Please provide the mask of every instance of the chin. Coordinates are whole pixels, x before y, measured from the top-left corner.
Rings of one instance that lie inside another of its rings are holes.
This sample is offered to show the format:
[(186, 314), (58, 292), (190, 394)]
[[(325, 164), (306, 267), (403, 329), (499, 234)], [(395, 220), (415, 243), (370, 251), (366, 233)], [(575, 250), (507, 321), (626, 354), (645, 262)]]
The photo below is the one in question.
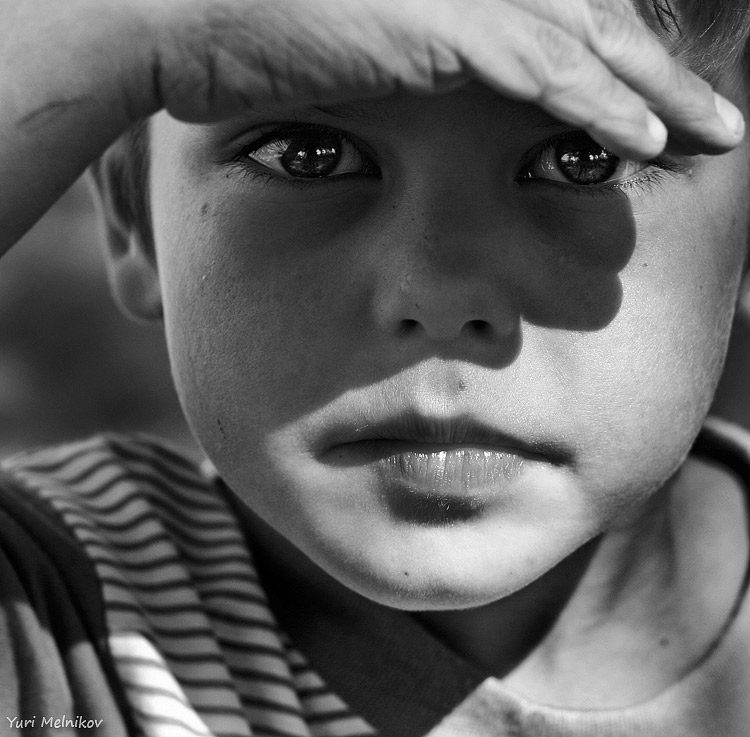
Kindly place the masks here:
[(405, 556), (400, 562), (393, 556), (388, 567), (382, 561), (364, 560), (359, 557), (355, 568), (339, 561), (333, 565), (323, 565), (325, 571), (340, 583), (356, 593), (381, 605), (406, 611), (460, 610), (483, 606), (507, 597), (524, 587), (546, 572), (548, 566), (540, 560), (534, 566), (526, 566), (521, 576), (515, 573), (512, 566), (495, 563), (491, 566), (480, 565), (474, 560), (463, 561), (464, 565), (458, 565), (447, 556), (425, 555), (423, 560), (415, 563), (412, 556)]
[(433, 578), (426, 581), (416, 580), (407, 582), (386, 580), (373, 581), (349, 580), (344, 582), (347, 587), (364, 597), (384, 606), (405, 611), (434, 611), (467, 609), (485, 605), (509, 595), (511, 591), (505, 594), (485, 589), (475, 590), (447, 581), (441, 581)]

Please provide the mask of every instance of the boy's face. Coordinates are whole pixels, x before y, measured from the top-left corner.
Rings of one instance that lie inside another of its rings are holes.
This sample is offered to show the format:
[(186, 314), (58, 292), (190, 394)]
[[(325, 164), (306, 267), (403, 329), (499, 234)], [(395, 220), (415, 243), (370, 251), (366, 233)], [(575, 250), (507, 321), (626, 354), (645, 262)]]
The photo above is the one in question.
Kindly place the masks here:
[(284, 114), (262, 111), (242, 121), (213, 126), (186, 126), (162, 115), (152, 128), (152, 209), (165, 323), (177, 386), (193, 429), (220, 473), (254, 510), (332, 575), (371, 598), (406, 609), (477, 605), (502, 597), (535, 579), (604, 529), (627, 525), (644, 501), (674, 473), (699, 429), (718, 377), (735, 304), (747, 240), (748, 147), (718, 158), (666, 158), (654, 165), (618, 163), (534, 108), (473, 89), (431, 99), (407, 97)]

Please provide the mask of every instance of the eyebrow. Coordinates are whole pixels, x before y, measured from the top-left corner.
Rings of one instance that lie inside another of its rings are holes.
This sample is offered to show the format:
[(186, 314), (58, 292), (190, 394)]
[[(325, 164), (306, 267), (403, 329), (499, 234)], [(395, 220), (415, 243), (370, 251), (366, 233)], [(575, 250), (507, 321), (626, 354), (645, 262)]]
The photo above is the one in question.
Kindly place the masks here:
[[(401, 117), (403, 113), (398, 114), (394, 108), (381, 100), (374, 99), (355, 102), (344, 102), (327, 105), (314, 105), (307, 108), (337, 120), (384, 128), (394, 127), (403, 124)], [(504, 127), (510, 129), (525, 129), (534, 128), (542, 130), (570, 125), (553, 117), (541, 109), (531, 104), (517, 103), (508, 111)], [(472, 94), (503, 98), (500, 94), (489, 91), (468, 91)]]
[(309, 108), (334, 119), (341, 120), (367, 125), (374, 125), (381, 128), (393, 127), (396, 123), (396, 115), (393, 109), (375, 100), (365, 100), (358, 102), (344, 102), (327, 105), (314, 105)]
[[(220, 135), (237, 134), (239, 125), (254, 125), (259, 117), (304, 121), (307, 116), (322, 116), (345, 125), (350, 124), (385, 130), (404, 127), (412, 113), (394, 106), (392, 98), (385, 97), (353, 101), (345, 101), (324, 105), (316, 104), (294, 109), (255, 108), (252, 112), (213, 125), (214, 129)], [(512, 106), (505, 112), (502, 128), (506, 132), (517, 130), (559, 131), (564, 128), (575, 129), (574, 125), (568, 124), (553, 117), (533, 104), (512, 102)], [(502, 95), (484, 87), (470, 85), (460, 90), (469, 94), (497, 100), (503, 99)], [(425, 100), (436, 100), (439, 96), (423, 96)]]

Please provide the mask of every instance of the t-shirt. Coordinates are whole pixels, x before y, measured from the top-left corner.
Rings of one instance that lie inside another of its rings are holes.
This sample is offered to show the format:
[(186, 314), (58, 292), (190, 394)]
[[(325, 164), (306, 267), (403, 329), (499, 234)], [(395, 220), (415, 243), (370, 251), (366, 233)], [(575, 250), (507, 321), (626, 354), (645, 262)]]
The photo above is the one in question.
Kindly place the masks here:
[[(163, 444), (145, 436), (101, 436), (79, 443), (22, 454), (5, 463), (0, 496), (0, 735), (106, 735), (190, 736), (355, 737), (378, 734), (390, 737), (639, 737), (747, 737), (750, 733), (750, 609), (744, 584), (723, 634), (692, 672), (656, 697), (627, 709), (568, 710), (533, 704), (441, 644), (409, 614), (375, 604), (347, 590), (314, 584), (270, 556), (248, 536), (232, 497), (220, 479)], [(728, 467), (750, 489), (750, 437), (743, 431), (712, 419), (693, 449)]]

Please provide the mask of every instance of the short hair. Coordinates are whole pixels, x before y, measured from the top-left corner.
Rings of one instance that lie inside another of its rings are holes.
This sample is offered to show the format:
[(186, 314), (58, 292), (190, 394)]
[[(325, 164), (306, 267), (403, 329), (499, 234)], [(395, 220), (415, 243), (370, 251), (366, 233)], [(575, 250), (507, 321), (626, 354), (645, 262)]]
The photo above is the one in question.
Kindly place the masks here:
[[(746, 51), (748, 35), (750, 35), (750, 0), (643, 0), (633, 0), (637, 11), (653, 31), (665, 42), (672, 54), (678, 57), (696, 73), (713, 82), (727, 65), (736, 63)], [(145, 119), (138, 122), (117, 141), (104, 156), (114, 157), (113, 187), (117, 190), (113, 195), (121, 213), (133, 227), (151, 253), (153, 249), (149, 189), (149, 122)], [(92, 165), (94, 168), (102, 166), (101, 160)]]
[(727, 66), (736, 63), (746, 51), (748, 37), (750, 33), (750, 1), (745, 0), (634, 0), (639, 13), (670, 49), (671, 53), (682, 60), (688, 67), (701, 77), (713, 82)]

